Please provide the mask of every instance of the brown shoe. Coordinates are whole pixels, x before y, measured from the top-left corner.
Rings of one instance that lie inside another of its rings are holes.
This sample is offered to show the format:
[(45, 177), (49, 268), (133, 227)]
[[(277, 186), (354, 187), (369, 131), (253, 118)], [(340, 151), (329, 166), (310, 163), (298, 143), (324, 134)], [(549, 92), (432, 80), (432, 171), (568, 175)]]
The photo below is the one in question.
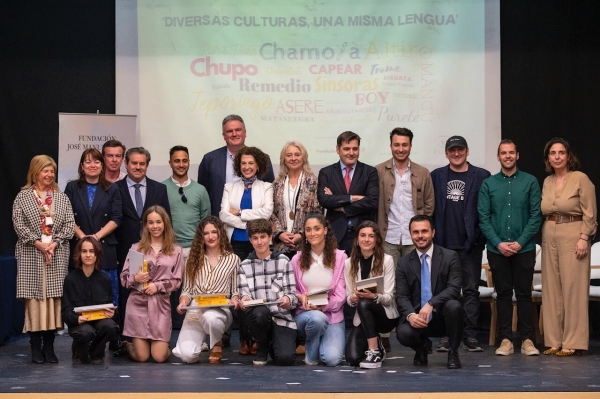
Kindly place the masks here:
[(249, 346), (247, 341), (243, 340), (245, 341), (241, 341), (241, 345), (239, 350), (239, 354), (242, 355), (249, 355), (250, 353), (250, 346)]
[(381, 337), (381, 342), (386, 352), (386, 353), (390, 353), (392, 349), (389, 337)]
[(576, 356), (580, 356), (583, 354), (582, 350), (562, 349), (560, 351), (556, 352), (556, 355), (561, 357)]
[(551, 347), (551, 348), (544, 350), (543, 353), (545, 355), (554, 355), (561, 351), (561, 349), (556, 347)]
[(305, 355), (305, 346), (303, 345), (298, 345), (296, 348), (296, 354), (299, 355)]
[(208, 358), (209, 362), (209, 364), (217, 364), (221, 363), (222, 355), (222, 351), (221, 346), (222, 348), (222, 342), (220, 341), (216, 343), (215, 344), (210, 353)]
[(256, 355), (257, 353), (257, 351), (258, 347), (257, 342), (254, 342), (251, 347), (250, 350), (250, 354), (252, 355)]

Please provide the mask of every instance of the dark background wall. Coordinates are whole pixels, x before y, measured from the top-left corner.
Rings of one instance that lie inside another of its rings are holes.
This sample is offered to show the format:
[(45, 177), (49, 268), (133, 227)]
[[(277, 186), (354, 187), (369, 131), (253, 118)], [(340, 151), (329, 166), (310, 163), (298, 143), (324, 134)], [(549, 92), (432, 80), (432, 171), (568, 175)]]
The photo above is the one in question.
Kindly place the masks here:
[[(111, 0), (14, 1), (3, 0), (0, 4), (0, 158), (0, 254), (13, 254), (15, 239), (11, 219), (12, 201), (23, 184), (30, 159), (33, 155), (45, 153), (57, 159), (58, 153), (58, 112), (89, 113), (115, 113), (115, 5)], [(542, 152), (545, 142), (552, 137), (560, 136), (569, 140), (583, 164), (583, 169), (596, 184), (600, 186), (600, 171), (596, 166), (600, 138), (594, 130), (600, 125), (600, 25), (598, 21), (600, 1), (545, 1), (501, 0), (502, 137), (517, 141), (521, 157), (520, 168), (538, 177), (541, 183), (544, 177)]]

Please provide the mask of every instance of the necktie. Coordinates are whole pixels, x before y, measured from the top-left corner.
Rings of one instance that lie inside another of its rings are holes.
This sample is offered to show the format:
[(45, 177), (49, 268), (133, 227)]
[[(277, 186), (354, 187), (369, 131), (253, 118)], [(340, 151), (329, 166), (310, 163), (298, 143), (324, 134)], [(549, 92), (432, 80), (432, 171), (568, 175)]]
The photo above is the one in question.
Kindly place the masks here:
[(422, 262), (421, 263), (421, 307), (425, 306), (426, 303), (430, 300), (432, 296), (431, 287), (431, 282), (429, 269), (427, 261), (427, 254), (422, 254), (421, 257)]
[(135, 204), (138, 217), (140, 217), (141, 219), (143, 208), (143, 203), (140, 188), (141, 184), (138, 183), (133, 185), (135, 189)]
[(346, 173), (344, 177), (344, 181), (347, 192), (349, 193), (351, 182), (350, 173), (352, 169), (352, 168), (347, 166), (345, 169)]

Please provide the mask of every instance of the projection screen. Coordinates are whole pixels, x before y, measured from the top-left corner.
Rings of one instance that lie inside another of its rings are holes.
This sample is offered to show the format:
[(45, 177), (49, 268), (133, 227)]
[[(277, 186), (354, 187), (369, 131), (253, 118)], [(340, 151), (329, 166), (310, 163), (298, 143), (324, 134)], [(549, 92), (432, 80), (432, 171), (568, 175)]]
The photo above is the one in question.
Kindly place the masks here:
[(246, 144), (257, 146), (270, 155), (277, 170), (280, 150), (287, 140), (300, 140), (308, 149), (310, 162), (314, 169), (336, 162), (335, 143), (339, 133), (350, 130), (362, 136), (360, 160), (373, 165), (390, 158), (389, 133), (394, 127), (407, 127), (415, 133), (411, 159), (431, 169), (447, 163), (443, 147), (446, 139), (455, 134), (467, 138), (470, 149), (469, 162), (495, 171), (498, 167), (495, 155), (500, 136), (499, 0), (381, 1), (332, 0), (328, 1), (219, 0), (210, 2), (189, 0), (117, 1), (116, 6), (116, 106), (116, 113), (138, 115), (138, 142), (152, 153), (150, 176), (160, 180), (169, 175), (168, 149), (174, 145), (185, 145), (190, 149), (191, 177), (196, 178), (196, 167), (205, 153), (224, 145), (220, 123), (227, 114), (238, 114), (244, 118), (247, 130)]

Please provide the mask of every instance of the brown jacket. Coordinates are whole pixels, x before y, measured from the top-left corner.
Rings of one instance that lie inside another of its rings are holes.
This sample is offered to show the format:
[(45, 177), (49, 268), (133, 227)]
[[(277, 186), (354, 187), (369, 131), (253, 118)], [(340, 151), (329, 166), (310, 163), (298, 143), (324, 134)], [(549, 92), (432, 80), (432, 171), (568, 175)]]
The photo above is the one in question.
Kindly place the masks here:
[[(432, 216), (434, 209), (434, 193), (432, 181), (429, 171), (425, 168), (410, 160), (413, 212), (417, 215), (425, 215)], [(395, 184), (395, 177), (393, 167), (393, 158), (375, 166), (379, 177), (379, 201), (377, 222), (380, 228), (383, 240), (387, 234), (388, 220), (388, 215), (394, 192)]]

